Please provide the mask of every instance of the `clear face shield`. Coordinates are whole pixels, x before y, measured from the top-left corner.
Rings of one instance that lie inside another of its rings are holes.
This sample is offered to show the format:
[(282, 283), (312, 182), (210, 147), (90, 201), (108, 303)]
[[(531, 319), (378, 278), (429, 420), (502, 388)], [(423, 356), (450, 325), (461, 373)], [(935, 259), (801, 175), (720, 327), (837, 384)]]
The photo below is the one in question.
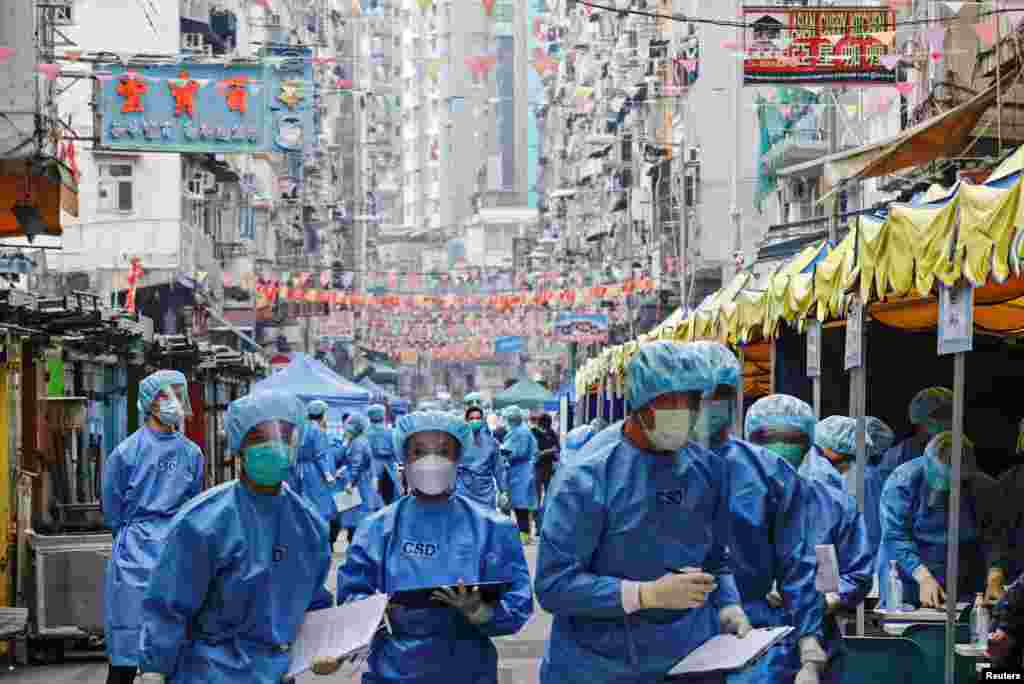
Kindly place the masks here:
[(302, 430), (290, 422), (282, 420), (271, 420), (259, 423), (250, 429), (243, 440), (241, 448), (243, 456), (249, 448), (263, 448), (269, 445), (276, 449), (282, 449), (287, 458), (289, 465), (294, 464), (301, 439)]
[(697, 405), (697, 411), (691, 434), (691, 441), (697, 443), (706, 448), (713, 449), (722, 444), (728, 437), (735, 421), (737, 396), (734, 388), (727, 386), (720, 386), (712, 393), (701, 397)]
[(154, 405), (158, 405), (160, 401), (174, 400), (181, 409), (183, 417), (191, 417), (193, 414), (189, 396), (186, 385), (182, 384), (168, 384), (159, 392), (154, 400)]

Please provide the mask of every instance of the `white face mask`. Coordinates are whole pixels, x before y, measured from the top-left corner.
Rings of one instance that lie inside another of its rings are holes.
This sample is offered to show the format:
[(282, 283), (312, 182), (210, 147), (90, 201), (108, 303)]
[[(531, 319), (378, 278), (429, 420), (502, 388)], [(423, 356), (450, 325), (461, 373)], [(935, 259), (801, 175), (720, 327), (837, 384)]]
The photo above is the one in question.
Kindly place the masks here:
[(689, 440), (693, 421), (694, 412), (689, 409), (659, 409), (654, 411), (655, 427), (651, 429), (644, 425), (645, 433), (657, 451), (671, 452), (679, 451)]
[(406, 467), (406, 475), (410, 488), (429, 496), (436, 496), (452, 490), (455, 484), (457, 469), (455, 463), (439, 453), (428, 453)]

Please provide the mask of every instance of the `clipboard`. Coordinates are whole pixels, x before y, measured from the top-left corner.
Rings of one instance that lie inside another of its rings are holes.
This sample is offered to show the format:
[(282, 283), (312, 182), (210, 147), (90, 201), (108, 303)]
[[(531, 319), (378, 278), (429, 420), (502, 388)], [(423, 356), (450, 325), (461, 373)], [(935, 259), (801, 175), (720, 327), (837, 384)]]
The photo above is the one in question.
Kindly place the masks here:
[(359, 506), (364, 502), (357, 488), (353, 487), (345, 489), (337, 493), (333, 497), (338, 511), (343, 512)]
[[(445, 606), (446, 605), (432, 598), (433, 593), (444, 587), (457, 591), (457, 585), (439, 585), (431, 587), (407, 590), (391, 593), (390, 598), (391, 602), (406, 608), (420, 609)], [(488, 603), (497, 603), (505, 592), (511, 590), (512, 582), (479, 582), (464, 584), (467, 590), (478, 588), (484, 601)]]
[(668, 679), (679, 678), (695, 674), (736, 671), (747, 667), (758, 659), (793, 631), (793, 627), (786, 626), (782, 627), (752, 629), (745, 637), (740, 638), (732, 634), (721, 634), (711, 638), (689, 654), (674, 666), (667, 675)]

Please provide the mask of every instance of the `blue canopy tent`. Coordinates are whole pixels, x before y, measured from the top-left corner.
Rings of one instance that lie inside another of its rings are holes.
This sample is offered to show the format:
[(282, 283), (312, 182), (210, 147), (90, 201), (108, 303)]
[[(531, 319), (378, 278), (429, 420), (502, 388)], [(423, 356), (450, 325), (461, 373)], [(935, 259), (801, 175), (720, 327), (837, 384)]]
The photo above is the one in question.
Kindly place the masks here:
[(346, 413), (355, 413), (364, 414), (370, 402), (370, 392), (347, 380), (322, 363), (305, 354), (293, 353), (291, 362), (282, 370), (261, 381), (253, 386), (253, 391), (268, 390), (278, 390), (293, 393), (306, 403), (319, 399), (327, 403), (329, 431), (333, 433), (341, 433), (342, 415)]

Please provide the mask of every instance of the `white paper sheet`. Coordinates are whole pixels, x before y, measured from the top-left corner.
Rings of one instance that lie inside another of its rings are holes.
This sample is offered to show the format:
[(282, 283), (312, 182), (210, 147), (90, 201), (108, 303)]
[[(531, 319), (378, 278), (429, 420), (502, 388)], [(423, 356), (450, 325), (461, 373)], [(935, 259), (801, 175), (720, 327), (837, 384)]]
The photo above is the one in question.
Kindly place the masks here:
[(834, 545), (816, 545), (815, 550), (817, 561), (817, 569), (815, 582), (816, 590), (823, 593), (830, 592), (839, 592), (839, 572), (837, 556)]
[(754, 661), (794, 629), (787, 627), (752, 629), (743, 639), (731, 634), (717, 635), (701, 645), (680, 662), (668, 673), (669, 678), (690, 674), (724, 671), (735, 671), (745, 667)]
[(363, 501), (357, 487), (351, 487), (334, 494), (334, 499), (339, 512), (343, 512), (361, 505)]
[(388, 595), (380, 594), (363, 600), (336, 607), (308, 613), (299, 631), (299, 635), (292, 647), (290, 668), (287, 677), (293, 677), (310, 669), (314, 658), (320, 656), (337, 658), (357, 654), (367, 650), (374, 635), (382, 623), (388, 601)]

